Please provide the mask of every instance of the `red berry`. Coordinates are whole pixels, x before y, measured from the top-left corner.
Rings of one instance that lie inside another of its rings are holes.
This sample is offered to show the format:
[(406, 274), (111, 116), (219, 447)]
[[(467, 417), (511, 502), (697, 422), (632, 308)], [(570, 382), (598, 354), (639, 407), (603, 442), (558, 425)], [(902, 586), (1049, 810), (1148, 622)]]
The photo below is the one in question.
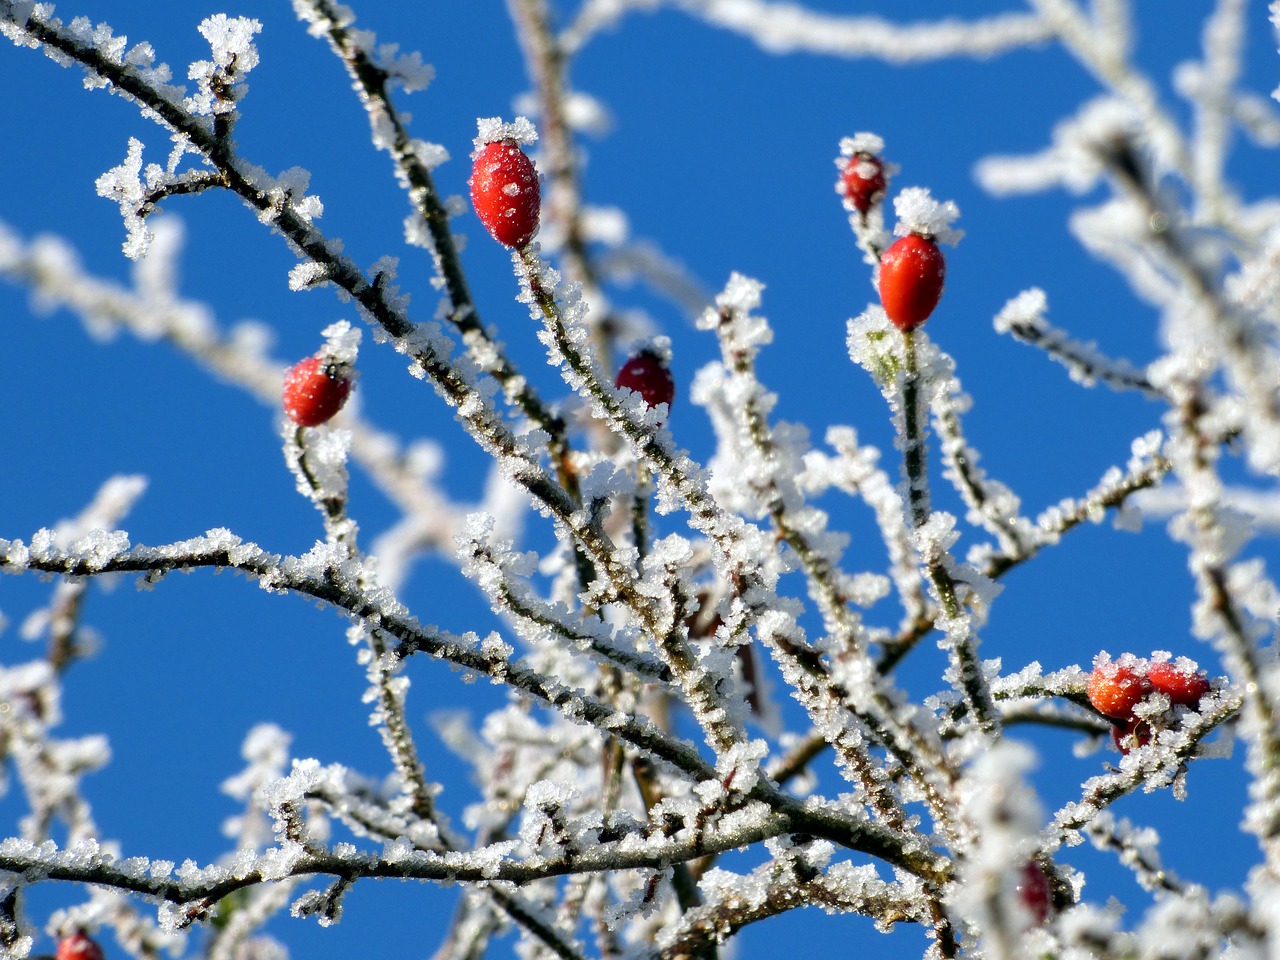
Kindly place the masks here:
[(56, 952), (56, 960), (104, 960), (104, 952), (98, 943), (82, 931), (76, 931), (60, 939)]
[(1111, 736), (1114, 744), (1121, 753), (1126, 755), (1133, 749), (1146, 745), (1151, 741), (1152, 731), (1150, 723), (1136, 716), (1125, 721), (1112, 725)]
[(1016, 888), (1020, 900), (1031, 914), (1037, 924), (1042, 924), (1049, 918), (1053, 905), (1051, 884), (1042, 866), (1036, 860), (1026, 862), (1021, 868)]
[(671, 373), (661, 358), (655, 352), (644, 350), (629, 359), (620, 367), (614, 385), (619, 389), (629, 389), (640, 393), (648, 407), (652, 408), (665, 403), (670, 408), (675, 392), (675, 382)]
[(907, 332), (923, 324), (936, 307), (942, 294), (945, 277), (945, 258), (933, 240), (913, 234), (897, 239), (882, 256), (878, 283), (881, 302), (891, 322), (901, 331)]
[(351, 380), (343, 366), (318, 355), (303, 359), (286, 374), (283, 391), (283, 402), (286, 413), (297, 425), (309, 427), (321, 424), (332, 418), (343, 407), (351, 388)]
[(538, 229), (540, 208), (540, 189), (536, 169), (515, 140), (505, 139), (486, 143), (476, 155), (469, 183), (473, 205), (481, 222), (493, 238), (508, 247), (519, 248), (527, 244)]
[(1106, 716), (1122, 720), (1130, 720), (1133, 716), (1133, 709), (1150, 690), (1150, 685), (1138, 662), (1129, 656), (1118, 662), (1101, 658), (1097, 661), (1089, 678), (1087, 688), (1088, 699), (1095, 709)]
[(851, 156), (842, 171), (840, 179), (841, 192), (859, 213), (865, 214), (881, 199), (886, 188), (886, 182), (882, 159), (872, 154), (861, 151)]
[(1150, 663), (1147, 676), (1153, 689), (1167, 695), (1172, 704), (1194, 708), (1199, 706), (1200, 699), (1210, 691), (1210, 684), (1207, 678), (1193, 669), (1180, 669), (1172, 663), (1164, 661)]

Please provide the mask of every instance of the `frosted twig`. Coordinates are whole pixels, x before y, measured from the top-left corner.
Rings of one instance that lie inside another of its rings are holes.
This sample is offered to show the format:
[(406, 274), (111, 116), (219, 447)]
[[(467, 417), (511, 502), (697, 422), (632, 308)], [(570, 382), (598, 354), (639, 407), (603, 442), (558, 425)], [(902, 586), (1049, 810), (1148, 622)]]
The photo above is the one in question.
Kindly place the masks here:
[[(274, 557), (222, 530), (208, 538), (154, 548), (136, 547), (90, 556), (61, 550), (36, 537), (30, 547), (18, 541), (0, 540), (0, 571), (53, 573), (69, 576), (89, 576), (116, 573), (146, 573), (155, 578), (170, 571), (212, 567), (235, 569), (259, 580), (264, 588), (306, 595), (332, 605), (365, 622), (367, 627), (397, 641), (393, 655), (400, 659), (421, 651), (487, 677), (554, 707), (571, 718), (611, 732), (643, 752), (678, 767), (697, 782), (721, 780), (718, 771), (703, 760), (689, 743), (666, 735), (644, 718), (619, 714), (615, 709), (508, 659), (505, 645), (477, 644), (474, 638), (460, 638), (425, 628), (389, 604), (388, 598), (365, 595), (341, 568), (297, 559)], [(745, 796), (769, 804), (779, 832), (795, 830), (830, 839), (850, 849), (858, 849), (935, 880), (947, 872), (944, 859), (931, 851), (923, 852), (898, 832), (808, 805), (786, 795), (770, 783), (760, 778)], [(708, 849), (690, 855), (701, 856), (717, 851)], [(641, 859), (631, 866), (658, 862)], [(755, 840), (772, 835), (767, 828)]]
[[(1085, 828), (1111, 804), (1141, 787), (1148, 791), (1166, 786), (1178, 776), (1188, 762), (1202, 753), (1202, 740), (1220, 725), (1235, 718), (1240, 712), (1240, 701), (1232, 696), (1220, 696), (1211, 706), (1205, 707), (1203, 713), (1188, 713), (1184, 715), (1182, 728), (1156, 733), (1156, 743), (1136, 747), (1123, 759), (1119, 770), (1092, 778), (1084, 784), (1081, 799), (1063, 807), (1052, 818), (1046, 833), (1055, 844), (1065, 842), (1068, 835)], [(1172, 738), (1172, 746), (1159, 742), (1165, 737)]]
[(1100, 382), (1117, 390), (1128, 389), (1139, 391), (1151, 399), (1164, 399), (1143, 373), (1124, 360), (1114, 360), (1102, 354), (1094, 344), (1075, 341), (1064, 332), (1055, 328), (1043, 318), (1048, 303), (1042, 290), (1031, 289), (1010, 300), (994, 319), (996, 332), (1008, 333), (1021, 341), (1044, 350), (1052, 358), (1067, 368), (1072, 380), (1087, 386)]
[(917, 363), (917, 331), (909, 330), (902, 335), (905, 357), (901, 380), (900, 420), (905, 497), (910, 506), (911, 525), (919, 539), (917, 547), (928, 578), (934, 589), (947, 627), (949, 652), (955, 677), (968, 703), (972, 716), (982, 729), (990, 733), (998, 729), (998, 719), (976, 650), (977, 639), (973, 632), (971, 615), (964, 613), (957, 591), (957, 581), (950, 570), (944, 544), (926, 552), (923, 535), (931, 517), (926, 462), (925, 430), (922, 420), (925, 397), (921, 396), (922, 372)]
[(564, 422), (545, 405), (531, 385), (495, 342), (482, 322), (462, 268), (446, 210), (433, 181), (432, 164), (448, 157), (442, 149), (413, 138), (393, 101), (390, 86), (401, 78), (370, 55), (371, 34), (352, 29), (349, 9), (345, 15), (329, 0), (298, 0), (299, 15), (312, 20), (313, 32), (322, 31), (346, 66), (368, 112), (375, 146), (387, 150), (396, 165), (397, 173), (430, 236), (430, 250), (449, 302), (448, 319), (454, 324), (477, 367), (492, 375), (502, 385), (504, 396), (549, 435), (553, 463), (567, 458), (569, 451)]
[[(551, 13), (546, 0), (508, 0), (508, 5), (524, 54), (527, 71), (534, 83), (540, 108), (540, 138), (543, 145), (542, 157), (549, 188), (543, 215), (560, 231), (567, 276), (588, 291), (597, 286), (599, 278), (593, 259), (588, 252), (578, 174), (577, 149), (566, 113), (566, 98), (569, 94), (567, 73), (568, 59), (551, 27)], [(612, 368), (613, 331), (617, 324), (608, 316), (597, 318), (594, 313), (588, 319), (597, 360), (605, 370)]]
[[(780, 537), (795, 550), (831, 637), (830, 654), (836, 662), (865, 661), (868, 651), (860, 618), (850, 609), (845, 585), (850, 578), (838, 567), (838, 547), (826, 530), (826, 514), (806, 504), (796, 480), (800, 460), (792, 430), (780, 435), (769, 423), (767, 413), (774, 399), (757, 379), (754, 360), (760, 346), (772, 338), (764, 319), (751, 314), (759, 304), (760, 285), (736, 273), (699, 324), (716, 332), (721, 348), (724, 381), (711, 386), (715, 369), (704, 371), (696, 389), (712, 413), (721, 437), (721, 456), (732, 455), (737, 462), (716, 472), (732, 476), (737, 498), (753, 513), (768, 515)], [(881, 770), (868, 754), (861, 730), (847, 730), (843, 714), (850, 710), (864, 727), (914, 774), (930, 799), (933, 815), (946, 824), (946, 805), (940, 801), (944, 783), (953, 775), (936, 743), (931, 743), (894, 702), (893, 692), (879, 689), (849, 690), (832, 678), (832, 672), (815, 656), (794, 644), (773, 642), (769, 648), (797, 689), (817, 727), (829, 730), (840, 761), (853, 772), (880, 814), (899, 827), (905, 822), (902, 808), (886, 789)]]
[[(527, 289), (532, 312), (543, 319), (546, 330), (544, 340), (570, 384), (592, 403), (660, 477), (684, 503), (698, 528), (714, 541), (728, 557), (734, 555), (730, 545), (737, 527), (707, 493), (696, 468), (684, 453), (675, 451), (654, 427), (637, 419), (626, 410), (617, 390), (605, 386), (598, 364), (586, 348), (585, 332), (576, 316), (567, 317), (556, 297), (557, 275), (546, 267), (534, 251), (527, 247), (513, 255), (520, 276)], [(723, 707), (732, 685), (732, 680), (701, 664), (690, 646), (684, 621), (687, 610), (673, 610), (660, 621), (648, 604), (632, 605), (651, 634), (657, 649), (669, 667), (695, 715), (718, 753), (744, 738), (738, 719)], [(575, 287), (569, 309), (580, 307)], [(673, 597), (681, 597), (681, 591), (672, 590)]]
[[(804, 848), (791, 850), (753, 870), (745, 879), (718, 871), (703, 880), (713, 893), (708, 903), (687, 913), (683, 920), (659, 940), (657, 956), (665, 960), (694, 956), (707, 946), (720, 942), (745, 926), (800, 906), (816, 904), (833, 913), (859, 913), (886, 925), (898, 922), (930, 922), (931, 918), (920, 902), (918, 892), (902, 884), (881, 882), (872, 872), (841, 862), (824, 870), (813, 863)], [(752, 890), (752, 896), (744, 896), (743, 889)]]
[(594, 33), (616, 21), (621, 10), (673, 6), (716, 26), (745, 35), (770, 53), (805, 52), (847, 58), (869, 58), (897, 64), (921, 62), (952, 57), (988, 58), (1018, 48), (1040, 44), (1052, 38), (1052, 30), (1037, 16), (1007, 14), (969, 21), (950, 19), (902, 25), (872, 16), (839, 16), (813, 10), (798, 4), (749, 0), (598, 0), (584, 4), (575, 22), (564, 32), (563, 44), (572, 49), (583, 45)]

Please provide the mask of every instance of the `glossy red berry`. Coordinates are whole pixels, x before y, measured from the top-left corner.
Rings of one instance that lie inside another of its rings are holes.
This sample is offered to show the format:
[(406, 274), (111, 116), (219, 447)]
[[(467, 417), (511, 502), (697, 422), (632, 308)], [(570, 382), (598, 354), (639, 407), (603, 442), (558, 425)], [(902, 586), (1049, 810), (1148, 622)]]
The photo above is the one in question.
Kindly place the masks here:
[(942, 294), (945, 277), (945, 258), (933, 240), (913, 234), (897, 239), (882, 256), (878, 283), (881, 302), (891, 322), (903, 333), (912, 330), (924, 323), (936, 307)]
[(840, 182), (841, 192), (859, 213), (865, 214), (883, 197), (886, 187), (883, 162), (878, 156), (864, 152), (857, 152), (849, 158), (841, 173)]
[(629, 389), (640, 393), (648, 407), (652, 408), (665, 403), (670, 407), (675, 395), (675, 382), (670, 371), (660, 357), (654, 352), (645, 350), (628, 359), (619, 370), (615, 380), (615, 386), (619, 389)]
[(520, 248), (529, 242), (538, 229), (540, 208), (540, 189), (536, 170), (533, 163), (514, 140), (505, 139), (486, 143), (476, 155), (469, 183), (472, 203), (482, 224), (494, 239), (509, 247)]
[(286, 373), (282, 397), (284, 408), (289, 418), (300, 426), (309, 427), (319, 425), (331, 419), (345, 403), (351, 388), (351, 380), (342, 366), (321, 356), (311, 356), (299, 362)]
[(1101, 713), (1109, 717), (1127, 721), (1133, 718), (1133, 709), (1150, 690), (1150, 685), (1138, 661), (1126, 657), (1120, 661), (1101, 659), (1096, 662), (1087, 684), (1087, 693), (1090, 703)]
[(82, 931), (76, 931), (60, 939), (56, 952), (56, 960), (104, 960), (104, 952), (97, 942)]
[(1016, 888), (1019, 899), (1030, 913), (1037, 924), (1043, 924), (1051, 914), (1053, 905), (1051, 884), (1042, 866), (1036, 860), (1026, 862), (1020, 869)]
[(1172, 704), (1186, 706), (1192, 708), (1198, 707), (1201, 698), (1210, 691), (1210, 684), (1207, 678), (1193, 669), (1181, 669), (1173, 663), (1164, 660), (1150, 663), (1147, 673), (1147, 677), (1153, 690), (1166, 694)]

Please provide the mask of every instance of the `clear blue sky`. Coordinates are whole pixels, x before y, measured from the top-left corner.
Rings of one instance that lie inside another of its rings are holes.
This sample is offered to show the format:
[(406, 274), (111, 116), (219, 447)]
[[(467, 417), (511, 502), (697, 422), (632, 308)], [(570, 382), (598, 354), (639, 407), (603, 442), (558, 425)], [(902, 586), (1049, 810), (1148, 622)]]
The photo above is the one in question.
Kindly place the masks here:
[[(590, 203), (625, 209), (635, 236), (652, 238), (714, 294), (734, 270), (760, 279), (776, 342), (760, 358), (761, 378), (781, 395), (776, 417), (806, 423), (819, 440), (829, 424), (848, 424), (892, 456), (889, 420), (879, 393), (844, 352), (845, 324), (874, 296), (833, 187), (839, 138), (865, 129), (883, 136), (900, 186), (919, 185), (959, 204), (965, 239), (949, 253), (948, 289), (927, 331), (953, 358), (975, 405), (965, 424), (988, 472), (1020, 493), (1029, 513), (1088, 490), (1140, 433), (1158, 426), (1161, 409), (1135, 396), (1080, 388), (1044, 356), (992, 331), (991, 318), (1008, 299), (1032, 285), (1048, 292), (1052, 322), (1140, 364), (1157, 355), (1156, 316), (1109, 268), (1080, 251), (1064, 220), (1083, 200), (1058, 194), (997, 201), (978, 190), (972, 168), (986, 154), (1036, 151), (1047, 144), (1053, 125), (1099, 89), (1060, 49), (914, 67), (768, 54), (675, 12), (633, 15), (590, 47), (572, 73), (575, 85), (610, 107), (613, 131), (585, 143), (584, 193)], [(64, 735), (106, 732), (114, 763), (86, 782), (99, 824), (129, 855), (210, 860), (224, 848), (219, 823), (237, 810), (216, 788), (240, 768), (239, 744), (251, 725), (270, 719), (295, 734), (294, 754), (382, 775), (387, 764), (360, 697), (365, 683), (339, 617), (231, 576), (200, 572), (140, 594), (129, 581), (93, 590), (84, 617), (104, 637), (101, 652), (66, 678)], [(125, 337), (99, 344), (65, 312), (33, 319), (23, 291), (0, 284), (0, 352), (6, 372), (0, 431), (0, 537), (22, 537), (79, 511), (110, 474), (145, 473), (151, 485), (125, 524), (134, 543), (168, 543), (223, 525), (273, 551), (302, 554), (323, 531), (282, 464), (275, 411), (210, 376), (170, 348)], [(178, 74), (208, 51), (195, 26), (212, 11), (258, 16), (265, 24), (237, 138), (246, 158), (272, 171), (303, 165), (327, 208), (319, 225), (364, 266), (389, 253), (401, 257), (401, 279), (421, 320), (435, 309), (427, 260), (401, 243), (406, 203), (333, 54), (294, 20), (285, 2), (219, 9), (185, 2), (74, 0), (58, 12), (107, 21), (132, 41), (147, 39)], [(1213, 653), (1190, 637), (1185, 556), (1154, 520), (1136, 535), (1089, 527), (1008, 578), (981, 647), (1013, 669), (1036, 659), (1048, 670), (1088, 661), (1098, 649), (1174, 650), (1214, 668)], [(81, 88), (79, 73), (7, 44), (0, 48), (1, 219), (24, 236), (47, 230), (72, 238), (90, 271), (125, 278), (118, 210), (94, 194), (94, 179), (122, 160), (130, 135), (147, 143), (149, 161), (164, 162), (168, 139), (124, 100)], [(498, 0), (427, 4), (386, 0), (357, 7), (360, 23), (436, 66), (431, 89), (400, 100), (416, 135), (445, 145), (454, 158), (436, 173), (442, 192), (463, 195), (476, 116), (514, 116), (513, 98), (527, 87), (519, 51)], [(356, 314), (327, 291), (291, 294), (285, 281), (294, 256), (234, 198), (209, 194), (167, 204), (187, 225), (183, 294), (209, 303), (220, 324), (253, 318), (273, 328), (282, 360), (312, 353), (325, 325)], [(1163, 829), (1169, 863), (1217, 887), (1239, 887), (1254, 849), (1236, 830), (1243, 791), (1239, 757), (1194, 768), (1187, 802), (1144, 795), (1121, 804), (1121, 812)], [(456, 891), (366, 882), (349, 897), (344, 923), (331, 931), (297, 920), (273, 928), (301, 958), (351, 957), (375, 928), (384, 956), (429, 956)], [(368, 417), (403, 438), (434, 437), (447, 450), (446, 488), (461, 501), (477, 500), (485, 461), (430, 390), (406, 375), (399, 357), (365, 339), (359, 397)], [(502, 252), (469, 213), (455, 223), (470, 239), (463, 257), (484, 319), (499, 326), (512, 355), (554, 396), (553, 380)], [(740, 957), (854, 942), (863, 956), (913, 955), (923, 940), (908, 930), (885, 940), (860, 919), (832, 920), (808, 911), (743, 934)], [(493, 618), (446, 562), (420, 562), (402, 598), (422, 620), (455, 630), (490, 627)], [(1172, 65), (1197, 54), (1200, 5), (1173, 4), (1139, 29), (1140, 56), (1179, 119), (1188, 113), (1168, 87)], [(683, 390), (718, 348), (677, 310), (639, 290), (611, 292), (618, 306), (645, 309), (675, 344), (674, 372)], [(430, 663), (412, 664), (411, 717), (495, 703), (494, 694)], [(1048, 758), (1041, 772), (1047, 805), (1057, 807), (1106, 757), (1071, 758), (1071, 736), (1035, 736)], [(32, 577), (0, 579), (5, 664), (35, 656), (16, 628), (51, 588)], [(1252, 2), (1248, 74), (1257, 92), (1274, 90), (1280, 71), (1263, 3)], [(1274, 188), (1275, 157), (1241, 143), (1231, 168), (1249, 198)], [(678, 400), (672, 423), (677, 439), (705, 463), (712, 437), (703, 412)], [(352, 503), (368, 542), (393, 519), (387, 503), (358, 477)], [(429, 763), (451, 787), (442, 803), (456, 816), (472, 795), (421, 723)], [(902, 681), (919, 694), (937, 689), (938, 656), (922, 649)], [(901, 4), (903, 15), (991, 12), (1013, 3)], [(871, 558), (881, 556), (865, 510), (837, 514)], [(1133, 898), (1132, 880), (1104, 868), (1085, 893)], [(33, 895), (31, 915), (66, 900), (66, 889)], [(0, 802), (0, 833), (16, 812), (12, 796)], [(1069, 857), (1084, 866), (1101, 862), (1085, 849)]]

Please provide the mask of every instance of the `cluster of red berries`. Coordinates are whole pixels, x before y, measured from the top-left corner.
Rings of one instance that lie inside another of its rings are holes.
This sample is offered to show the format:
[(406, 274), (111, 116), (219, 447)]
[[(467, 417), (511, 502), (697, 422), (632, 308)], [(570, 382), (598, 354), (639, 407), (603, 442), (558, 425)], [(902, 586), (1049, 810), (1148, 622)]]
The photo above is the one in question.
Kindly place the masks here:
[[(946, 269), (945, 258), (932, 236), (913, 233), (896, 240), (881, 256), (878, 289), (882, 305), (890, 321), (904, 333), (915, 329), (926, 321), (938, 304), (943, 291)], [(839, 187), (848, 202), (863, 218), (884, 197), (886, 182), (883, 159), (861, 150), (851, 155), (842, 170)]]
[(344, 364), (336, 362), (321, 353), (301, 360), (288, 371), (285, 378), (282, 397), (284, 408), (290, 419), (300, 426), (311, 427), (327, 422), (340, 410), (347, 400), (352, 384), (350, 368)]
[(1158, 655), (1149, 661), (1125, 653), (1117, 661), (1101, 653), (1096, 659), (1087, 684), (1087, 697), (1096, 710), (1113, 721), (1112, 737), (1118, 749), (1126, 754), (1135, 747), (1149, 743), (1153, 732), (1153, 719), (1138, 716), (1136, 708), (1153, 694), (1164, 694), (1171, 707), (1197, 708), (1202, 697), (1210, 692), (1211, 684), (1207, 677), (1188, 660), (1170, 661), (1167, 655)]
[(83, 931), (77, 930), (61, 938), (58, 943), (56, 953), (56, 960), (104, 960), (104, 951), (96, 941)]

